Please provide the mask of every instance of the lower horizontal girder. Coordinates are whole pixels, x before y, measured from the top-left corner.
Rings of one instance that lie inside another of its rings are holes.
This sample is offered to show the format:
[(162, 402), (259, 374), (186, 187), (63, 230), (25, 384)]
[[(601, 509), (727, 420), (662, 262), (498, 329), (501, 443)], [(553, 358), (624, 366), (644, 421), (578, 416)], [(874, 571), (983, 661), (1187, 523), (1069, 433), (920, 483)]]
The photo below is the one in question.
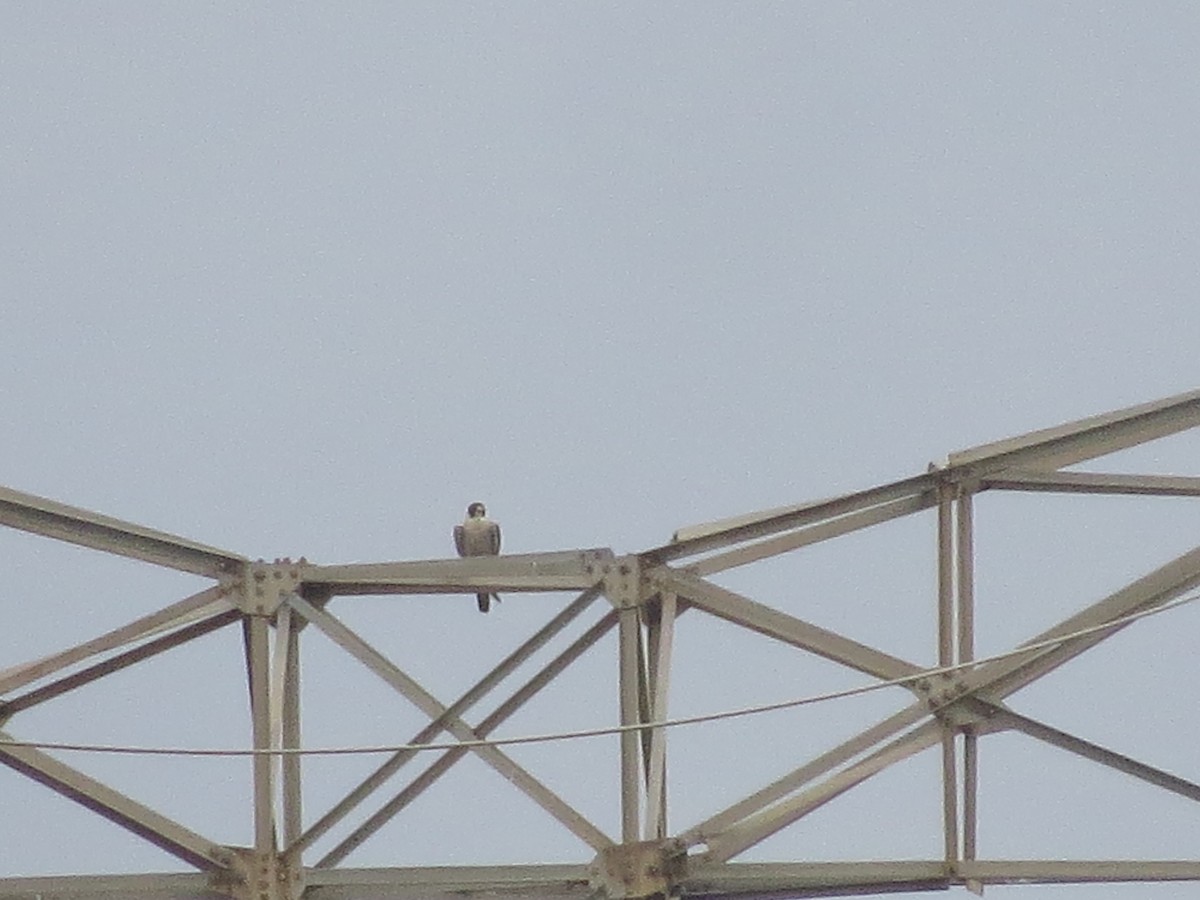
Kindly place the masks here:
[[(845, 896), (850, 892), (917, 892), (963, 886), (969, 881), (984, 885), (1200, 881), (1200, 861), (1182, 860), (1132, 861), (1100, 860), (988, 860), (956, 863), (949, 872), (944, 860), (905, 860), (901, 861), (701, 864), (692, 867), (677, 886), (682, 896), (696, 898), (747, 898), (769, 893), (775, 897), (836, 895)], [(386, 868), (332, 870), (310, 869), (305, 873), (306, 897), (315, 900), (450, 900), (474, 897), (504, 897), (537, 900), (574, 900), (595, 895), (589, 865), (513, 865), (501, 866)], [(213, 891), (206, 876), (197, 874), (153, 874), (145, 875), (69, 876), (0, 879), (0, 900), (118, 900), (215, 900), (223, 895)]]

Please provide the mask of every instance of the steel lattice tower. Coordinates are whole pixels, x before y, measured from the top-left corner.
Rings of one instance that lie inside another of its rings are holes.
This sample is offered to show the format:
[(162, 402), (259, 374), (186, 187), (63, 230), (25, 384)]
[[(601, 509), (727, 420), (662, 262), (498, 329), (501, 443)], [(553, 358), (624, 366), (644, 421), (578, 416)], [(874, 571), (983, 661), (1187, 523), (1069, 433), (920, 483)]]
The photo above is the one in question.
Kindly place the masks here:
[[(0, 878), (0, 898), (283, 898), (655, 897), (735, 898), (839, 895), (1007, 884), (1200, 880), (1200, 860), (989, 860), (978, 854), (978, 758), (988, 735), (1014, 731), (1193, 801), (1200, 801), (1200, 785), (1093, 743), (1012, 708), (1008, 698), (1150, 613), (1200, 587), (1200, 548), (1190, 551), (1061, 621), (1001, 658), (975, 660), (973, 500), (983, 492), (1015, 491), (1200, 497), (1200, 477), (1069, 472), (1070, 467), (1200, 425), (1200, 390), (951, 454), (943, 466), (868, 490), (681, 530), (667, 543), (628, 556), (598, 549), (463, 559), (320, 566), (303, 560), (256, 561), (176, 536), (7, 489), (0, 489), (0, 525), (210, 579), (210, 587), (128, 624), (48, 657), (0, 669), (0, 762), (195, 867), (196, 874)], [(63, 762), (60, 755), (21, 737), (21, 713), (228, 626), (242, 629), (253, 747), (252, 846), (230, 846), (194, 831)], [(683, 614), (713, 617), (912, 692), (908, 706), (811, 759), (794, 759), (789, 773), (703, 820), (676, 830), (667, 823), (667, 740), (671, 684), (676, 619)], [(936, 511), (936, 669), (916, 664), (720, 586), (710, 577), (926, 510)], [(579, 840), (578, 864), (376, 869), (343, 868), (338, 864), (410, 801), (469, 754), (483, 761)], [(316, 629), (429, 718), (411, 744), (458, 740), (370, 817), (359, 810), (417, 754), (401, 747), (334, 806), (309, 816), (301, 807), (304, 767), (301, 746), (300, 653), (304, 629)], [(333, 614), (331, 599), (353, 595), (569, 592), (576, 595), (518, 648), (450, 704), (437, 697)], [(608, 834), (487, 737), (611, 631), (617, 635), (614, 691), (620, 709), (619, 831)], [(941, 755), (942, 857), (928, 860), (748, 863), (738, 856), (886, 769), (927, 749)], [(518, 689), (494, 702), (500, 683), (589, 609), (604, 613)], [(347, 838), (316, 860), (311, 847), (335, 825), (357, 822)], [(491, 712), (468, 721), (469, 710), (491, 699)]]

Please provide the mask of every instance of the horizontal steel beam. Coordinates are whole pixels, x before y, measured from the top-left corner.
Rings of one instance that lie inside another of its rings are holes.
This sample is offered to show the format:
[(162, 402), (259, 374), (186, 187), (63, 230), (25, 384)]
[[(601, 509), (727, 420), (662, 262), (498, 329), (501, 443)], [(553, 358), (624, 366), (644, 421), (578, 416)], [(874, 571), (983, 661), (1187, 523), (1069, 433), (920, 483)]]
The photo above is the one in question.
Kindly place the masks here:
[(237, 573), (247, 560), (238, 554), (200, 544), (178, 536), (0, 486), (0, 525), (155, 564), (182, 571), (216, 578)]
[(689, 898), (809, 897), (942, 890), (972, 882), (988, 885), (1193, 881), (1200, 880), (1200, 862), (1188, 860), (1131, 861), (1095, 860), (964, 861), (955, 863), (951, 871), (944, 860), (902, 861), (692, 864), (681, 887)]
[(691, 863), (683, 886), (688, 898), (760, 898), (766, 896), (773, 898), (833, 896), (887, 892), (940, 890), (949, 888), (954, 881), (947, 873), (945, 861), (759, 863)]
[(165, 873), (159, 874), (84, 875), (0, 878), (0, 900), (127, 900), (229, 900), (228, 892), (218, 892), (211, 887), (209, 876), (195, 873)]
[(1192, 881), (1200, 880), (1200, 861), (1190, 860), (1032, 860), (1028, 861), (972, 861), (959, 864), (959, 874), (962, 880), (978, 881), (983, 884), (1047, 884)]
[[(958, 862), (950, 873), (944, 860), (899, 860), (895, 861), (690, 864), (683, 880), (677, 886), (690, 898), (808, 897), (941, 890), (973, 881), (984, 885), (1159, 882), (1200, 881), (1200, 862), (1192, 860), (990, 860)], [(310, 900), (453, 900), (502, 896), (540, 900), (578, 900), (594, 896), (588, 866), (575, 864), (306, 870), (305, 879)], [(176, 900), (217, 900), (228, 895), (212, 891), (204, 874), (146, 874), (142, 875), (94, 875), (0, 878), (0, 900)]]
[(584, 865), (514, 865), (508, 866), (440, 867), (357, 869), (309, 869), (306, 878), (308, 892), (305, 896), (317, 900), (454, 900), (474, 896), (487, 897), (504, 896), (534, 900), (571, 900), (593, 896), (589, 883), (589, 868)]
[(1200, 477), (1182, 476), (1141, 475), (1060, 471), (1036, 471), (1011, 469), (983, 478), (981, 488), (1017, 491), (1159, 496), (1200, 496)]
[(605, 566), (614, 559), (611, 549), (596, 549), (474, 558), (339, 565), (304, 565), (301, 577), (304, 587), (317, 589), (332, 595), (364, 595), (462, 593), (482, 591), (510, 593), (585, 590), (603, 579)]

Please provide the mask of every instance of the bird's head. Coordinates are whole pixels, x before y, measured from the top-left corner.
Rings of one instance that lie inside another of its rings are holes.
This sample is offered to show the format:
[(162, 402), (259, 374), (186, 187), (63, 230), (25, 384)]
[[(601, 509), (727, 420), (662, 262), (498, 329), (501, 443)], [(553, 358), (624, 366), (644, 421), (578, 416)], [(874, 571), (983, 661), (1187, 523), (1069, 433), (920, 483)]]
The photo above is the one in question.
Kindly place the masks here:
[(468, 518), (486, 517), (486, 509), (483, 503), (479, 502), (474, 502), (469, 505), (467, 509)]

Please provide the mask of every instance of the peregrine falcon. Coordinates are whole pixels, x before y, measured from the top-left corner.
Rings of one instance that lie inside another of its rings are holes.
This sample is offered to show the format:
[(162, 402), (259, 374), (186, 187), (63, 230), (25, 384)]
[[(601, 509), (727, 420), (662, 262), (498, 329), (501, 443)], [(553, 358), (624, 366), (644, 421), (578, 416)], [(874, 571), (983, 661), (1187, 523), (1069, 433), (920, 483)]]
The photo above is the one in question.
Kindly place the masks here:
[[(499, 554), (501, 542), (500, 526), (486, 518), (486, 509), (483, 503), (473, 502), (467, 509), (467, 517), (462, 524), (454, 527), (454, 540), (459, 557), (495, 555)], [(477, 602), (479, 610), (485, 613), (489, 611), (491, 597), (500, 602), (500, 596), (487, 593), (477, 593)]]

